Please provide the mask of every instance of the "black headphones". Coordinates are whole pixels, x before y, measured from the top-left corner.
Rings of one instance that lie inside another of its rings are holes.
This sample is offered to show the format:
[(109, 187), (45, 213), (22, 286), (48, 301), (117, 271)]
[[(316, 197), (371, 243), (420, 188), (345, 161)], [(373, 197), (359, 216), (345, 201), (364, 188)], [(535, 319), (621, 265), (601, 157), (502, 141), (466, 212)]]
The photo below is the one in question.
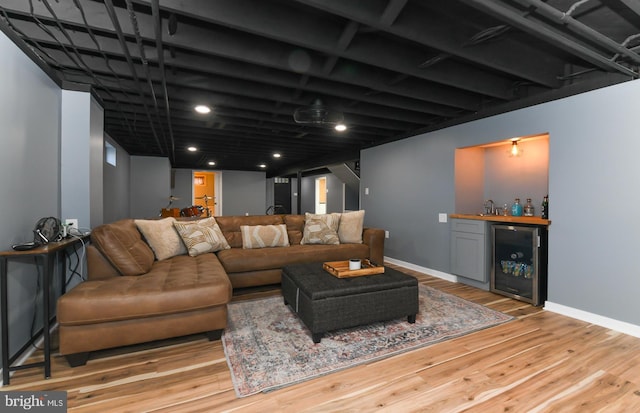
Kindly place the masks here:
[(21, 251), (30, 250), (41, 245), (44, 245), (50, 242), (60, 241), (62, 238), (62, 227), (61, 222), (58, 218), (52, 217), (45, 217), (38, 220), (33, 231), (34, 235), (34, 241), (25, 243), (12, 245), (13, 250)]

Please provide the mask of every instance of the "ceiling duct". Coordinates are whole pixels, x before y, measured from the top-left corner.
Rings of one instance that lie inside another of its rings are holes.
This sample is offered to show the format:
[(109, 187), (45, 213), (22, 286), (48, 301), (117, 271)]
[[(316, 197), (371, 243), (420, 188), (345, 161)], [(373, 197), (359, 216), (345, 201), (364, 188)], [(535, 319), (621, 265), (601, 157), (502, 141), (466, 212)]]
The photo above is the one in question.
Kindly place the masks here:
[(344, 121), (344, 117), (341, 112), (333, 111), (324, 105), (320, 99), (316, 99), (312, 105), (298, 108), (294, 111), (294, 121), (299, 124), (328, 125), (335, 125)]

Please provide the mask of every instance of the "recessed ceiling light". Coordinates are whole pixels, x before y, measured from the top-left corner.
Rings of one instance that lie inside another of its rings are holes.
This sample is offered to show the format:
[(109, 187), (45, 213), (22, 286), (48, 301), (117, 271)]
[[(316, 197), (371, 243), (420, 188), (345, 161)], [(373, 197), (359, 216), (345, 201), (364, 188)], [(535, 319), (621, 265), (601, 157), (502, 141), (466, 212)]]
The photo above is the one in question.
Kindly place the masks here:
[(210, 161), (209, 160), (208, 165), (213, 166), (216, 164), (214, 161)]
[(193, 152), (197, 151), (197, 148), (194, 146), (189, 146), (187, 149), (188, 151)]
[(347, 129), (346, 125), (342, 124), (339, 124), (335, 125), (334, 129), (339, 132), (345, 131)]
[(267, 165), (265, 164), (259, 164), (258, 167), (262, 168), (266, 168)]
[(275, 158), (280, 158), (281, 156), (281, 154), (279, 153), (274, 153), (273, 156)]
[(201, 114), (207, 114), (211, 112), (211, 108), (205, 105), (198, 105), (194, 107), (195, 111)]

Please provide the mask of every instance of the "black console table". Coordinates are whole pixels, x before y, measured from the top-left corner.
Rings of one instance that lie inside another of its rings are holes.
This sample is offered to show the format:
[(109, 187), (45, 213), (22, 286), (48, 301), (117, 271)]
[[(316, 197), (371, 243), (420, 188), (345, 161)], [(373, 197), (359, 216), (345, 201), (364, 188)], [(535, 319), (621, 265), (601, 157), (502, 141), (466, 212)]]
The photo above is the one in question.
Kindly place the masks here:
[[(67, 238), (59, 242), (53, 242), (25, 251), (16, 251), (12, 250), (0, 252), (0, 285), (2, 345), (2, 358), (3, 380), (4, 385), (8, 385), (10, 381), (10, 372), (23, 369), (37, 367), (44, 367), (44, 377), (48, 379), (51, 375), (50, 350), (50, 326), (55, 317), (51, 318), (50, 309), (50, 297), (51, 282), (54, 272), (55, 257), (62, 254), (63, 266), (66, 272), (66, 257), (63, 253), (67, 248), (74, 247), (88, 239), (88, 235), (83, 236)], [(17, 366), (11, 366), (27, 347), (25, 346), (16, 354), (10, 357), (9, 350), (8, 296), (8, 261), (12, 259), (26, 258), (31, 257), (39, 258), (43, 269), (43, 313), (44, 361)], [(66, 276), (62, 275), (60, 288), (63, 295), (66, 291)]]

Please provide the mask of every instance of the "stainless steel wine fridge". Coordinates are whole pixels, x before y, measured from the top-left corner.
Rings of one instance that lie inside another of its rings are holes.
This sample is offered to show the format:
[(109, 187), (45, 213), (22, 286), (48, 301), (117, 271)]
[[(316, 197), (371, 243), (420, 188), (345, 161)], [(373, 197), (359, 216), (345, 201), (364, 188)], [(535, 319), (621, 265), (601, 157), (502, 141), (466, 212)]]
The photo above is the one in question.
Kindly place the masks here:
[(544, 304), (547, 297), (547, 228), (543, 226), (505, 225), (495, 223), (492, 227), (492, 262), (490, 286), (491, 291), (539, 306)]

